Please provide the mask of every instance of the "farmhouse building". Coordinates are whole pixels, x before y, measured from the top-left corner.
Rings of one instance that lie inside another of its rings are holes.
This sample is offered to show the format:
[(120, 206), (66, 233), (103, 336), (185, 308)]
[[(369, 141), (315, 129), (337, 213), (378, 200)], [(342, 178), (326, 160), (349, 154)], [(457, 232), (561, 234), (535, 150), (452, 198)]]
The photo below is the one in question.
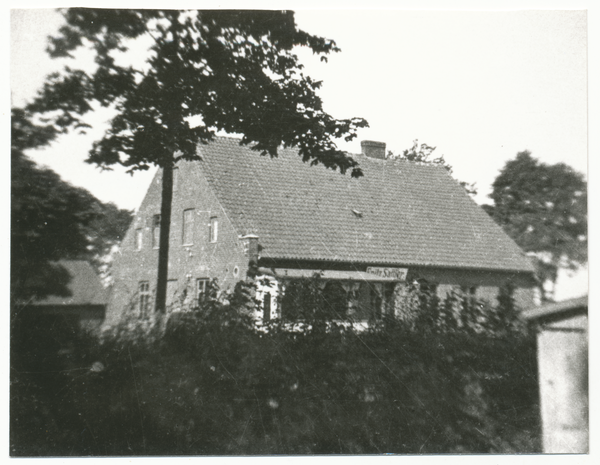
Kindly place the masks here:
[[(276, 296), (294, 279), (320, 272), (327, 288), (333, 292), (344, 292), (349, 295), (347, 312), (357, 319), (377, 317), (394, 307), (389, 304), (408, 282), (418, 280), (442, 297), (449, 291), (459, 287), (473, 297), (495, 302), (499, 287), (510, 281), (516, 287), (515, 298), (518, 306), (532, 306), (534, 285), (533, 268), (528, 258), (468, 195), (443, 167), (386, 158), (384, 143), (363, 140), (361, 154), (354, 155), (365, 175), (358, 179), (303, 162), (294, 149), (281, 149), (277, 158), (263, 156), (240, 144), (239, 139), (219, 137), (209, 144), (198, 146), (201, 161), (180, 162), (175, 169), (171, 224), (167, 305), (174, 311), (203, 298), (209, 279), (216, 278), (222, 290), (232, 289), (237, 281), (246, 279), (250, 261), (257, 265), (260, 274), (272, 281), (272, 287), (259, 287), (257, 297), (265, 304), (258, 317), (266, 319), (282, 316)], [(108, 319), (114, 321), (125, 312), (140, 314), (151, 311), (157, 273), (160, 215), (161, 171), (158, 171), (121, 246), (121, 253), (114, 266), (114, 286)]]

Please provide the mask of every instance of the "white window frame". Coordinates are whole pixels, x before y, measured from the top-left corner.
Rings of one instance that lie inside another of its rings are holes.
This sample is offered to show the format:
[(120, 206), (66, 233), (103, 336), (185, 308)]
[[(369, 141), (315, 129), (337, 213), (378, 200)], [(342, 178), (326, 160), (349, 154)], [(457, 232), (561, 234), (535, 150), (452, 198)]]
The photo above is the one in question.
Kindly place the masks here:
[(218, 217), (216, 216), (211, 216), (209, 222), (209, 242), (212, 243), (216, 243), (218, 238)]
[(195, 211), (192, 207), (192, 209), (186, 209), (183, 211), (182, 232), (182, 245), (193, 245), (194, 241), (194, 215)]
[(138, 308), (140, 316), (148, 316), (150, 309), (150, 297), (151, 297), (149, 281), (140, 281), (138, 285)]
[(161, 216), (162, 215), (158, 214), (152, 217), (152, 245), (153, 249), (159, 249), (160, 241), (160, 228)]
[(141, 228), (137, 228), (135, 234), (135, 243), (136, 251), (141, 251), (143, 247), (143, 229)]
[(178, 167), (174, 167), (172, 173), (173, 171), (173, 192), (177, 192), (179, 185), (179, 171)]

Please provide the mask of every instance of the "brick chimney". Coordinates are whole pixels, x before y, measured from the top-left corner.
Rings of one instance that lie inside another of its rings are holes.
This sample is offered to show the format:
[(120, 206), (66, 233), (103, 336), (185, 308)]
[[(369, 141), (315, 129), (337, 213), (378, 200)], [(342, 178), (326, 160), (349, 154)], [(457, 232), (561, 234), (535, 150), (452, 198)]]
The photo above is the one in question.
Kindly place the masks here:
[(239, 238), (242, 242), (245, 256), (249, 258), (249, 261), (253, 261), (258, 262), (258, 236), (254, 234), (247, 234)]
[(384, 142), (373, 141), (367, 140), (363, 140), (365, 141), (361, 141), (361, 146), (362, 154), (366, 156), (371, 158), (382, 159), (386, 159), (386, 143)]

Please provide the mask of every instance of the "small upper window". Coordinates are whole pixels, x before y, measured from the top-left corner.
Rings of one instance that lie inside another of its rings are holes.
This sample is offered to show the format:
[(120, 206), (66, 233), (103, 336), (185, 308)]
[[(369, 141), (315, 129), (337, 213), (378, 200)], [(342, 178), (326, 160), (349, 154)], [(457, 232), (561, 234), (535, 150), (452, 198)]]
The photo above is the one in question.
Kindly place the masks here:
[(210, 219), (209, 232), (209, 241), (215, 243), (213, 242), (217, 242), (218, 232), (218, 218), (216, 217), (211, 217)]
[(140, 227), (139, 229), (136, 229), (135, 238), (136, 251), (137, 250), (142, 250), (143, 242), (143, 231)]
[(154, 215), (153, 217), (152, 228), (152, 242), (153, 248), (159, 248), (160, 232), (160, 222), (161, 218), (160, 215)]
[(183, 245), (193, 245), (194, 221), (194, 209), (186, 209), (183, 214)]
[(176, 167), (174, 167), (173, 170), (173, 192), (175, 192), (178, 190), (179, 180), (179, 169)]

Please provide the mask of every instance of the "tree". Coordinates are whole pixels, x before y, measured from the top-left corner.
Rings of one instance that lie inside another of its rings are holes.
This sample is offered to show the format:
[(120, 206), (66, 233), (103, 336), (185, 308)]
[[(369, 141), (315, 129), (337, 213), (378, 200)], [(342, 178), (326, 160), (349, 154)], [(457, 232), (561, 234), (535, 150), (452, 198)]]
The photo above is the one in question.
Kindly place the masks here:
[(507, 162), (494, 182), (490, 197), (494, 202), (493, 206), (487, 205), (483, 207), (514, 241), (526, 252), (535, 257), (539, 286), (543, 301), (552, 300), (559, 268), (574, 269), (587, 262), (587, 184), (582, 175), (563, 163), (551, 165), (543, 163), (531, 156), (530, 151), (518, 152), (515, 159)]
[(11, 122), (11, 302), (29, 299), (35, 296), (43, 297), (49, 294), (62, 295), (69, 295), (67, 286), (69, 279), (68, 271), (55, 262), (60, 259), (84, 249), (86, 244), (85, 238), (78, 226), (91, 220), (87, 215), (80, 215), (81, 210), (87, 210), (89, 206), (84, 198), (80, 197), (78, 191), (71, 191), (52, 170), (39, 168), (23, 154), (26, 149), (39, 147), (47, 144), (57, 136), (53, 127), (33, 124), (24, 110), (13, 108)]
[(70, 278), (66, 269), (57, 262), (62, 259), (78, 259), (99, 260), (123, 235), (131, 220), (131, 212), (118, 209), (115, 205), (102, 203), (86, 190), (66, 183), (52, 170), (38, 166), (24, 155), (24, 150), (50, 144), (56, 134), (52, 127), (33, 124), (26, 112), (21, 109), (13, 109), (11, 127), (11, 301), (26, 300), (34, 297), (41, 298), (51, 294), (69, 296), (68, 285)]
[(114, 254), (118, 251), (118, 247), (125, 235), (133, 218), (133, 212), (126, 209), (120, 209), (113, 202), (105, 203), (98, 201), (96, 205), (97, 214), (90, 224), (87, 230), (89, 244), (88, 247), (88, 259), (94, 266), (106, 285), (112, 284), (112, 279), (110, 269)]
[[(447, 173), (452, 174), (452, 166), (446, 162), (443, 155), (432, 159), (432, 154), (437, 148), (424, 143), (419, 144), (418, 140), (413, 140), (413, 146), (409, 149), (405, 149), (401, 154), (397, 155), (390, 151), (387, 158), (405, 160), (418, 163), (432, 164), (444, 167), (449, 172)], [(457, 180), (462, 187), (466, 190), (469, 195), (476, 195), (477, 191), (475, 184)]]
[[(162, 168), (162, 192), (158, 271), (155, 307), (157, 311), (165, 311), (173, 167), (180, 160), (198, 160), (198, 143), (208, 144), (217, 131), (243, 134), (241, 142), (263, 155), (277, 156), (278, 147), (297, 147), (304, 161), (360, 176), (362, 172), (355, 161), (336, 147), (335, 138), (354, 139), (358, 128), (368, 126), (365, 120), (358, 118), (336, 120), (323, 110), (322, 102), (316, 93), (321, 84), (302, 73), (302, 66), (293, 51), (298, 46), (308, 47), (324, 61), (329, 53), (339, 51), (334, 42), (299, 30), (290, 11), (217, 11), (67, 9), (63, 12), (66, 22), (57, 37), (52, 37), (49, 51), (52, 57), (71, 56), (71, 51), (87, 46), (94, 54), (97, 67), (93, 73), (67, 68), (60, 74), (51, 75), (28, 109), (48, 117), (58, 132), (84, 128), (82, 116), (98, 105), (113, 107), (117, 112), (106, 135), (92, 147), (88, 161), (105, 168), (119, 163), (131, 171), (148, 169), (151, 164)], [(136, 38), (151, 41), (142, 66), (118, 64), (125, 59), (123, 54)]]

